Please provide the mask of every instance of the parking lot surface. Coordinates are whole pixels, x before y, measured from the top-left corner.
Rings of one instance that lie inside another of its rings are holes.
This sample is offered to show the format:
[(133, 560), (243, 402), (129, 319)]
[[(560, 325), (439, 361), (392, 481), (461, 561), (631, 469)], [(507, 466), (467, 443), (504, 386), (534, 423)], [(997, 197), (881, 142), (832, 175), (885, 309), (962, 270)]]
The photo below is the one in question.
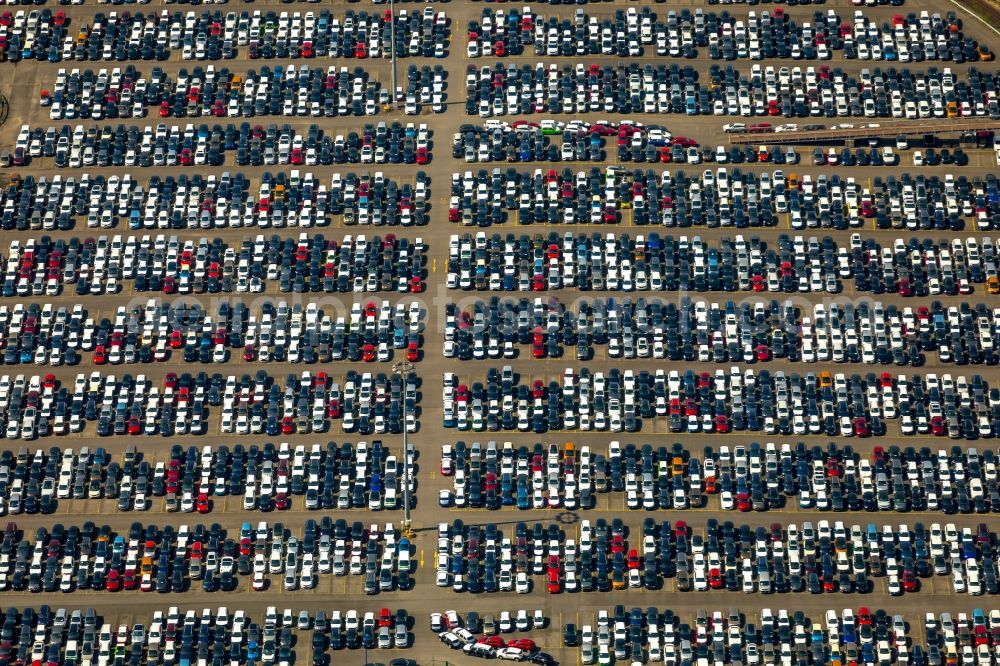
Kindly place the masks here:
[[(1000, 420), (997, 317), (1000, 142), (992, 130), (949, 132), (948, 122), (996, 123), (999, 34), (953, 2), (645, 3), (626, 1), (517, 5), (473, 1), (415, 3), (347, 2), (109, 3), (48, 1), (0, 7), (0, 90), (6, 102), (0, 133), (0, 528), (0, 663), (131, 664), (474, 664), (485, 658), (567, 664), (988, 664), (1000, 647), (997, 437)], [(871, 133), (871, 141), (799, 141), (818, 129)], [(899, 131), (907, 123), (936, 123), (937, 133)]]

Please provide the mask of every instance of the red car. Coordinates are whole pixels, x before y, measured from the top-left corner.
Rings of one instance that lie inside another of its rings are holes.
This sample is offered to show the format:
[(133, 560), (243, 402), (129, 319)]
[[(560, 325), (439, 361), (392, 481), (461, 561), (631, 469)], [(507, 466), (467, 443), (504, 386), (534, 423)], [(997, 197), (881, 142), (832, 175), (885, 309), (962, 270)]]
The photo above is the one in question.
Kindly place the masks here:
[(106, 590), (111, 591), (119, 591), (121, 588), (121, 580), (119, 572), (115, 569), (111, 569), (108, 574), (106, 581)]
[(526, 652), (534, 652), (536, 649), (536, 645), (533, 640), (525, 638), (518, 639), (512, 639), (507, 643), (507, 647), (511, 647), (518, 648)]
[(548, 577), (547, 588), (547, 592), (550, 594), (557, 594), (561, 592), (561, 585), (558, 573), (554, 574), (550, 572)]
[(485, 644), (497, 649), (505, 647), (504, 640), (499, 636), (485, 636), (476, 641), (479, 643)]
[(717, 415), (714, 420), (715, 422), (715, 428), (716, 432), (722, 433), (726, 433), (730, 432), (731, 427), (727, 416), (723, 415)]
[(854, 421), (854, 434), (858, 437), (869, 437), (871, 433), (867, 421), (862, 417), (857, 417)]
[(866, 626), (864, 625), (870, 626), (872, 623), (872, 617), (870, 612), (867, 607), (861, 607), (858, 612), (857, 617), (859, 625)]
[(285, 493), (277, 493), (275, 497), (275, 503), (274, 505), (276, 510), (287, 510), (290, 505), (289, 499)]
[(739, 511), (744, 512), (749, 512), (752, 510), (752, 506), (750, 502), (748, 493), (739, 493), (737, 497), (737, 506)]
[(421, 278), (419, 276), (415, 276), (411, 278), (410, 285), (410, 293), (421, 293), (423, 289)]
[(197, 512), (201, 514), (207, 514), (210, 510), (210, 503), (207, 494), (203, 493), (200, 493), (197, 498), (196, 503), (196, 508)]
[(392, 618), (390, 610), (387, 608), (381, 608), (378, 619), (378, 627), (386, 627), (390, 626), (391, 620)]
[(543, 342), (544, 340), (543, 335), (537, 333), (533, 335), (532, 352), (533, 358), (540, 359), (545, 357), (545, 350)]
[(407, 349), (407, 360), (411, 362), (417, 361), (419, 354), (419, 350), (418, 346), (416, 342), (410, 342)]
[(721, 589), (723, 585), (723, 581), (720, 570), (717, 568), (712, 568), (709, 573), (708, 580), (709, 585), (711, 589)]
[(281, 429), (283, 434), (289, 434), (293, 433), (295, 429), (294, 420), (290, 417), (283, 417), (281, 424)]

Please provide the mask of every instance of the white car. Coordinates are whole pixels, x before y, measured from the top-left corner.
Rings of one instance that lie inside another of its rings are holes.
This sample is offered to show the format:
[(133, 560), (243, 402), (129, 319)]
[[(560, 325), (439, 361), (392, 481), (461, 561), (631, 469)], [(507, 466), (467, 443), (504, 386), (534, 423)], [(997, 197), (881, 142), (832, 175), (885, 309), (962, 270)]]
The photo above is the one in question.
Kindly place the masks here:
[(497, 650), (496, 657), (501, 660), (518, 661), (518, 662), (526, 660), (528, 657), (527, 653), (519, 648), (513, 647), (505, 647)]

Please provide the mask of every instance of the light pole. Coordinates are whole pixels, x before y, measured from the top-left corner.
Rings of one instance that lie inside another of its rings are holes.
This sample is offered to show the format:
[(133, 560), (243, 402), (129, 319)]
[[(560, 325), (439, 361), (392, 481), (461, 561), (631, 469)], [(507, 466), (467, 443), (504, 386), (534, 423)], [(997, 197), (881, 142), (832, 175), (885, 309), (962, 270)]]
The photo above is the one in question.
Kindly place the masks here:
[[(409, 460), (407, 410), (407, 403), (404, 383), (403, 400), (403, 490), (404, 514), (401, 533), (404, 537), (411, 539), (416, 535), (411, 528), (411, 518), (410, 513), (411, 495), (410, 491), (411, 481), (411, 474)], [(403, 361), (393, 364), (392, 369), (393, 375), (400, 377), (402, 381), (406, 382), (406, 377), (414, 368), (412, 363)]]
[(390, 8), (390, 26), (391, 44), (390, 48), (391, 62), (391, 82), (390, 99), (391, 108), (394, 112), (397, 108), (396, 90), (397, 86), (397, 69), (396, 46), (396, 28), (395, 23), (394, 0), (389, 0)]

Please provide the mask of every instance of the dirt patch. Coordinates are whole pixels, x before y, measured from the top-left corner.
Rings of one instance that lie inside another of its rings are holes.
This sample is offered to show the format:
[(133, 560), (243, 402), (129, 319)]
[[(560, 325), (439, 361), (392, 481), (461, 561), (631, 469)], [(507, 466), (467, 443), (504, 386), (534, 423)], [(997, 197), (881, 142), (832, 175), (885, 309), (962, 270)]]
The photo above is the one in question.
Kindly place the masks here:
[(987, 25), (994, 28), (1000, 27), (1000, 3), (993, 0), (961, 0), (961, 4), (965, 6), (972, 12), (982, 18)]

